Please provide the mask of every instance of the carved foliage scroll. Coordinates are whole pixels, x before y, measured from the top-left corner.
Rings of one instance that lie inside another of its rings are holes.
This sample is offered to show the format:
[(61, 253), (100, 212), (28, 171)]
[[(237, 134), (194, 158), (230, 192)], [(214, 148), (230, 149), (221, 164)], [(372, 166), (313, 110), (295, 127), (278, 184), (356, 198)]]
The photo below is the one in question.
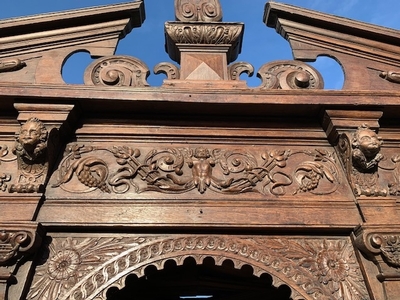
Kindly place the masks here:
[(323, 89), (324, 85), (322, 75), (314, 68), (300, 61), (275, 61), (264, 65), (260, 68), (257, 75), (262, 81), (260, 88), (265, 89), (285, 89), (283, 90), (292, 89)]
[(208, 22), (217, 22), (222, 20), (222, 11), (221, 6), (219, 0), (175, 0), (175, 7), (176, 19), (183, 22), (201, 21)]
[(150, 73), (148, 68), (145, 63), (136, 58), (127, 56), (110, 56), (101, 58), (95, 61), (85, 70), (84, 81), (86, 85), (122, 86), (143, 87), (149, 86), (146, 80)]
[[(335, 192), (340, 182), (338, 171), (334, 154), (321, 149), (299, 151), (283, 150), (274, 150), (256, 154), (238, 150), (198, 148), (178, 148), (154, 149), (143, 154), (141, 150), (123, 146), (117, 146), (110, 148), (105, 148), (80, 145), (72, 145), (69, 149), (70, 153), (66, 155), (59, 168), (59, 182), (52, 186), (62, 188), (71, 192), (89, 192), (97, 189), (107, 193), (115, 193), (120, 194), (128, 192), (142, 193), (151, 191), (165, 193), (183, 193), (195, 190), (202, 194), (209, 190), (217, 193), (228, 194), (238, 194), (248, 192), (277, 195), (286, 195), (289, 185), (293, 194), (306, 192), (317, 195), (329, 194)], [(303, 161), (285, 170), (290, 158), (300, 155), (304, 157)], [(112, 154), (116, 163), (106, 163), (104, 153)], [(68, 183), (73, 179), (82, 187), (69, 188)]]
[(340, 299), (359, 300), (368, 299), (367, 292), (349, 239), (328, 239), (280, 238), (216, 236), (192, 236), (105, 238), (54, 238), (49, 247), (48, 258), (39, 266), (27, 299), (31, 300), (42, 299), (88, 299), (105, 300), (107, 291), (112, 285), (122, 289), (127, 275), (135, 274), (139, 277), (144, 276), (144, 269), (151, 264), (161, 270), (167, 260), (174, 259), (180, 266), (186, 257), (194, 257), (199, 265), (205, 257), (212, 257), (219, 266), (226, 259), (231, 259), (237, 269), (246, 264), (252, 265), (256, 277), (268, 272), (274, 278), (274, 285), (287, 284), (292, 288), (292, 299)]

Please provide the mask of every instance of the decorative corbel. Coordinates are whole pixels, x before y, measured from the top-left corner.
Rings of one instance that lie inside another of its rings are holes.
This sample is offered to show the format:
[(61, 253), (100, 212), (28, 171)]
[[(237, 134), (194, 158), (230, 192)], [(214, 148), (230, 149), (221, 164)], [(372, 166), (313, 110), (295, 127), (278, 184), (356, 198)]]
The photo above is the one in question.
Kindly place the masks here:
[(29, 104), (17, 103), (13, 106), (20, 112), (18, 119), (22, 124), (19, 131), (16, 134), (16, 143), (13, 152), (16, 154), (18, 163), (18, 173), (13, 183), (10, 185), (9, 192), (24, 193), (42, 193), (49, 176), (49, 172), (58, 154), (61, 135), (70, 129), (67, 121), (70, 121), (73, 116), (72, 111), (75, 105), (41, 104)]
[(323, 126), (332, 145), (336, 147), (351, 186), (355, 196), (388, 196), (388, 189), (380, 187), (378, 181), (378, 164), (384, 158), (380, 152), (383, 141), (374, 130), (379, 128), (378, 120), (382, 116), (382, 112), (378, 111), (343, 111), (327, 110), (324, 117)]

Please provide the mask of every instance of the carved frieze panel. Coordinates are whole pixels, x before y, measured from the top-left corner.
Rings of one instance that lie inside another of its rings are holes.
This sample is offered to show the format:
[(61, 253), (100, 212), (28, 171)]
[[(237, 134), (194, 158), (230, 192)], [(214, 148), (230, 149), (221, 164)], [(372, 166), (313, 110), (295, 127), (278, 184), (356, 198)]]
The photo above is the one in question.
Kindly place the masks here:
[(149, 148), (124, 145), (106, 147), (89, 145), (71, 144), (51, 182), (53, 189), (59, 189), (72, 194), (81, 194), (94, 193), (107, 198), (129, 193), (142, 194), (146, 193), (159, 194), (180, 194), (189, 193), (200, 196), (205, 193), (213, 193), (231, 195), (247, 193), (277, 197), (284, 196), (295, 197), (303, 193), (313, 196), (334, 194), (338, 189), (343, 190), (341, 183), (343, 179), (334, 153), (324, 149), (257, 149), (252, 151), (227, 147), (206, 147), (202, 146), (192, 147)]
[(259, 276), (266, 272), (273, 277), (275, 287), (286, 283), (292, 290), (292, 299), (345, 299), (354, 300), (369, 299), (351, 242), (348, 238), (321, 238), (238, 236), (178, 236), (82, 237), (68, 237), (56, 236), (51, 239), (38, 266), (27, 299), (31, 300), (42, 299), (88, 299), (105, 300), (107, 290), (111, 287), (123, 288), (128, 275), (135, 274), (139, 277), (144, 276), (144, 271), (147, 266), (152, 265), (161, 270), (167, 260), (174, 260), (180, 266), (187, 257), (194, 258), (201, 265), (205, 257), (212, 257), (217, 265), (221, 265), (226, 259), (231, 259), (237, 269), (246, 264), (253, 268), (254, 275)]

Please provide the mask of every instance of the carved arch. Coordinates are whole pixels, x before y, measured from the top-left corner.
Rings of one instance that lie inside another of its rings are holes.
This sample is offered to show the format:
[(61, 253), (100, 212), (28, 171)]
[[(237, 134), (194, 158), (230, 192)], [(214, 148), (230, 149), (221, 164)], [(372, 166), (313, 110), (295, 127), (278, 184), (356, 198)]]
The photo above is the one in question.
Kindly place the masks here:
[[(319, 239), (250, 237), (215, 236), (171, 236), (167, 237), (153, 237), (141, 238), (143, 243), (126, 248), (106, 261), (93, 268), (67, 289), (60, 299), (67, 300), (87, 299), (98, 300), (105, 300), (107, 290), (112, 287), (123, 288), (125, 280), (128, 275), (134, 274), (139, 277), (144, 276), (144, 269), (150, 265), (154, 265), (158, 270), (162, 269), (168, 260), (174, 260), (177, 265), (182, 265), (185, 258), (192, 257), (200, 265), (207, 256), (213, 258), (216, 265), (221, 265), (226, 259), (233, 260), (236, 269), (246, 264), (253, 268), (253, 274), (258, 277), (265, 273), (269, 274), (273, 279), (273, 286), (277, 287), (284, 284), (292, 289), (292, 300), (331, 299), (341, 299), (345, 295), (350, 300), (368, 299), (365, 285), (358, 266), (350, 240), (345, 238)], [(85, 256), (78, 253), (73, 255), (81, 258)], [(68, 254), (75, 250), (67, 249)], [(51, 258), (54, 265), (56, 259)], [(80, 267), (74, 264), (74, 268)]]

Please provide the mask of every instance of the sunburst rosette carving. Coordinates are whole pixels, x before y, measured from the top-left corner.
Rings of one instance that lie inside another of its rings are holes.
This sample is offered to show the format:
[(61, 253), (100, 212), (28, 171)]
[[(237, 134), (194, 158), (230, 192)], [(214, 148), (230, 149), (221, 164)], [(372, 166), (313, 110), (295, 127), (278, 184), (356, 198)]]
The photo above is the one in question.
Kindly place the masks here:
[[(69, 237), (65, 239), (61, 238), (49, 239), (49, 243), (44, 253), (41, 264), (36, 269), (36, 274), (29, 292), (27, 298), (40, 300), (49, 299), (65, 299), (65, 294), (79, 282), (84, 281), (90, 273), (101, 268), (103, 264), (127, 249), (137, 246), (145, 240), (144, 238), (103, 237), (93, 238), (75, 238)], [(90, 284), (89, 281), (82, 283), (84, 288)], [(114, 265), (114, 272), (119, 270), (119, 265)], [(107, 276), (113, 276), (112, 272)], [(84, 297), (80, 299), (90, 299)]]
[(322, 75), (314, 68), (300, 61), (292, 61), (289, 60), (285, 61), (276, 61), (263, 65), (258, 71), (257, 75), (262, 81), (261, 85), (257, 88), (264, 89), (281, 89), (285, 90), (296, 89), (323, 89), (324, 83)]
[(108, 56), (96, 60), (86, 68), (84, 78), (84, 83), (87, 85), (118, 86), (145, 87), (149, 86), (146, 80), (150, 73), (149, 69), (145, 63), (136, 58), (128, 56)]
[(175, 0), (175, 5), (176, 19), (183, 22), (201, 21), (208, 22), (218, 22), (222, 20), (222, 11), (221, 6), (219, 0)]
[(255, 276), (261, 276), (264, 272), (271, 275), (275, 286), (285, 284), (291, 287), (292, 293), (291, 297), (296, 300), (305, 299), (326, 300), (331, 299), (368, 300), (368, 295), (350, 240), (346, 238), (332, 238), (328, 239), (275, 237), (271, 238), (265, 237), (201, 236), (134, 237), (122, 239), (102, 238), (70, 238), (66, 240), (55, 239), (50, 246), (50, 254), (47, 262), (39, 266), (28, 299), (61, 299), (65, 300), (88, 299), (105, 300), (108, 289), (112, 287), (123, 288), (126, 277), (133, 273), (139, 277), (144, 276), (144, 271), (147, 266), (152, 265), (161, 270), (167, 260), (173, 260), (180, 266), (187, 257), (193, 257), (199, 265), (207, 257), (212, 257), (217, 265), (221, 265), (225, 259), (231, 260), (237, 269), (246, 264), (252, 266)]

